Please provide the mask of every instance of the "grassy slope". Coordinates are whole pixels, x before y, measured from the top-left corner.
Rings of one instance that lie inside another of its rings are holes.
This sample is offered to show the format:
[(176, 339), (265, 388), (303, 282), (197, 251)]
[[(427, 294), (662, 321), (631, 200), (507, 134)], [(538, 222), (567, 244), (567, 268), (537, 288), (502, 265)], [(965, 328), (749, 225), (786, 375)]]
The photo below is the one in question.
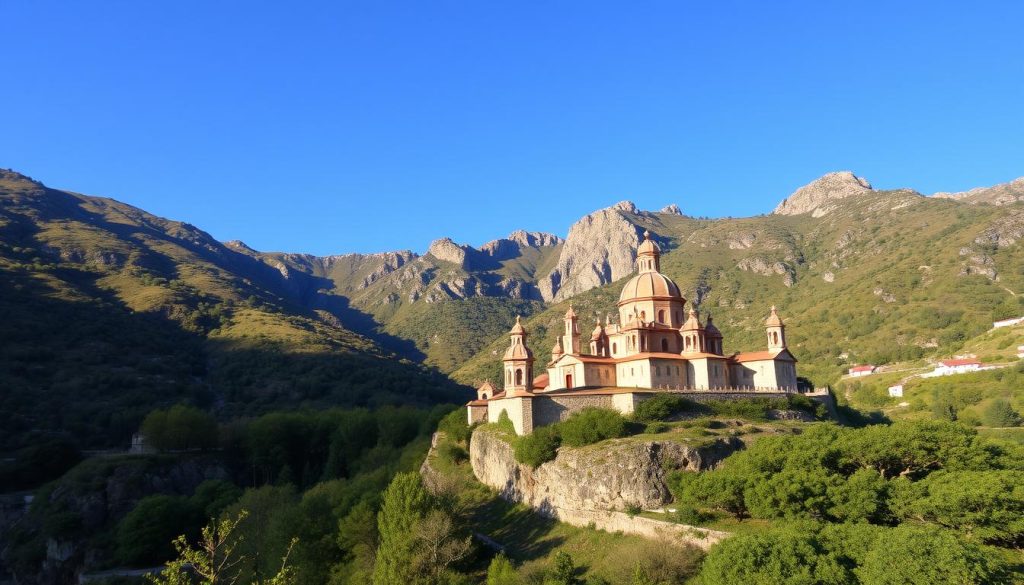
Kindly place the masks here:
[(325, 404), (339, 405), (460, 400), (464, 394), (444, 377), (393, 356), (332, 320), (292, 303), (273, 269), (228, 249), (190, 225), (164, 220), (118, 202), (52, 190), (7, 172), (0, 177), (0, 384), (3, 388), (0, 451), (32, 440), (34, 434), (66, 429), (90, 446), (125, 442), (143, 414), (155, 406), (185, 400), (214, 405), (229, 412), (256, 412), (270, 408)]
[[(820, 385), (835, 382), (848, 364), (863, 362), (883, 363), (929, 356), (947, 356), (990, 326), (995, 309), (1015, 300), (1010, 291), (1024, 291), (1024, 255), (1019, 244), (998, 250), (974, 243), (974, 239), (998, 217), (1016, 209), (966, 205), (951, 201), (926, 199), (904, 192), (881, 192), (851, 201), (824, 218), (767, 216), (712, 221), (681, 218), (668, 225), (674, 237), (672, 249), (663, 257), (662, 270), (679, 284), (688, 300), (701, 299), (701, 309), (711, 312), (726, 338), (726, 351), (759, 349), (763, 345), (761, 325), (770, 305), (776, 304), (787, 322), (790, 345), (800, 362), (800, 373)], [(581, 294), (572, 300), (586, 337), (596, 317), (615, 311), (615, 302), (624, 280)], [(526, 322), (535, 354), (546, 359), (568, 303), (560, 303), (534, 316)], [(452, 375), (466, 384), (489, 376), (497, 380), (498, 360), (506, 339), (499, 337)], [(787, 288), (783, 274), (764, 275), (738, 268), (741, 261), (753, 258), (793, 271), (795, 283)], [(961, 275), (971, 256), (987, 255), (1000, 276), (997, 283), (980, 274)]]

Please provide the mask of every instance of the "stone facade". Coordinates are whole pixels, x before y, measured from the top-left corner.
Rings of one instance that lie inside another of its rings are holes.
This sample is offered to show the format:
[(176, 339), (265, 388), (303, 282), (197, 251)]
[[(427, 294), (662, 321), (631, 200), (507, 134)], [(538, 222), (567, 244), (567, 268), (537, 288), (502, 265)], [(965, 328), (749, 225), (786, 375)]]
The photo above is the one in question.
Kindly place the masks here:
[(503, 358), (504, 389), (498, 393), (489, 382), (478, 391), (478, 398), (467, 405), (469, 422), (496, 421), (506, 412), (520, 435), (531, 432), (534, 427), (555, 423), (586, 407), (612, 408), (625, 414), (633, 412), (635, 406), (653, 392), (693, 390), (713, 392), (726, 390), (788, 393), (797, 391), (796, 359), (787, 348), (784, 324), (773, 306), (765, 324), (766, 350), (726, 355), (723, 350), (723, 338), (709, 316), (704, 324), (694, 310), (687, 311), (679, 287), (660, 271), (660, 249), (647, 232), (637, 249), (636, 276), (625, 284), (617, 304), (618, 323), (596, 323), (588, 343), (583, 343), (578, 318), (570, 305), (542, 379), (535, 387), (533, 373), (534, 357), (527, 344), (527, 332), (518, 318), (510, 334), (510, 345)]

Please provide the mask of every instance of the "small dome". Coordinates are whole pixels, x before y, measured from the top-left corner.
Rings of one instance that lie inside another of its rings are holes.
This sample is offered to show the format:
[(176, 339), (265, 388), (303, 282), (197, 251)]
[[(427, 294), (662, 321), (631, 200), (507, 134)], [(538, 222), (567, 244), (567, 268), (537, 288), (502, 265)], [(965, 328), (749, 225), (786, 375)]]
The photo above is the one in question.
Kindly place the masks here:
[(591, 339), (592, 341), (599, 340), (604, 334), (604, 330), (599, 320), (596, 326), (592, 333)]
[(650, 238), (650, 231), (645, 231), (643, 235), (644, 241), (639, 246), (637, 250), (638, 256), (653, 255), (659, 255), (661, 250), (659, 246)]
[(565, 319), (573, 319), (577, 317), (572, 307), (571, 302), (565, 315)]
[(720, 339), (723, 337), (721, 333), (717, 327), (713, 323), (712, 315), (708, 314), (707, 321), (705, 328), (705, 333), (708, 338), (715, 338)]
[(776, 307), (773, 305), (771, 308), (771, 312), (765, 323), (766, 327), (775, 327), (782, 326), (783, 322), (777, 313)]
[(652, 297), (661, 297), (682, 298), (679, 287), (669, 277), (657, 272), (643, 272), (630, 279), (623, 288), (619, 298), (620, 303), (637, 299)]
[(698, 331), (702, 329), (702, 327), (697, 314), (695, 310), (691, 307), (688, 314), (688, 319), (683, 325), (681, 329), (683, 331)]
[(521, 323), (521, 318), (518, 314), (516, 317), (516, 321), (510, 332), (512, 334), (525, 334), (525, 330)]
[(503, 360), (532, 360), (533, 356), (532, 351), (523, 343), (511, 345), (506, 351)]

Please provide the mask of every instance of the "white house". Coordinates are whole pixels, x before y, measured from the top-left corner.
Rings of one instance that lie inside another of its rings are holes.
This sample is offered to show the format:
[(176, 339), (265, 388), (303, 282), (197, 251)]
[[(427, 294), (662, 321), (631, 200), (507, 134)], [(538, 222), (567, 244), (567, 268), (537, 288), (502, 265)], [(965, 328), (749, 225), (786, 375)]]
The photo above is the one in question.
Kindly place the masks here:
[(933, 371), (922, 375), (922, 377), (935, 377), (956, 374), (960, 374), (979, 371), (983, 369), (980, 360), (971, 358), (965, 359), (955, 359), (940, 361)]
[(904, 388), (902, 384), (894, 385), (888, 388), (888, 393), (890, 397), (903, 397)]
[(993, 328), (997, 328), (1013, 326), (1018, 325), (1024, 323), (1024, 316), (1020, 317), (1012, 318), (993, 322)]
[(877, 367), (869, 364), (870, 365), (859, 365), (848, 369), (848, 373), (849, 377), (860, 377), (870, 375), (876, 372)]

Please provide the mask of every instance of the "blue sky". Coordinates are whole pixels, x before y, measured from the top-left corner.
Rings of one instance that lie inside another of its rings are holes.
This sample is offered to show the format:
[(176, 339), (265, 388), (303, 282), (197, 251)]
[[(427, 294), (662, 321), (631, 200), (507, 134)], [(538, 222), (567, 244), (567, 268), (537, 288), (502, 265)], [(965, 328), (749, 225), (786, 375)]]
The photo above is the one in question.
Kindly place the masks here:
[(117, 198), (161, 215), (194, 223), (221, 239), (242, 239), (257, 249), (333, 253), (426, 248), (431, 239), (445, 235), (476, 245), (519, 228), (564, 234), (578, 216), (627, 198), (648, 210), (676, 202), (688, 215), (745, 216), (768, 211), (790, 191), (828, 171), (851, 169), (880, 188), (911, 187), (926, 193), (1000, 183), (1024, 174), (1024, 43), (1019, 42), (1024, 2), (883, 2), (287, 2), (65, 2), (0, 0), (3, 20), (0, 163), (60, 188)]

